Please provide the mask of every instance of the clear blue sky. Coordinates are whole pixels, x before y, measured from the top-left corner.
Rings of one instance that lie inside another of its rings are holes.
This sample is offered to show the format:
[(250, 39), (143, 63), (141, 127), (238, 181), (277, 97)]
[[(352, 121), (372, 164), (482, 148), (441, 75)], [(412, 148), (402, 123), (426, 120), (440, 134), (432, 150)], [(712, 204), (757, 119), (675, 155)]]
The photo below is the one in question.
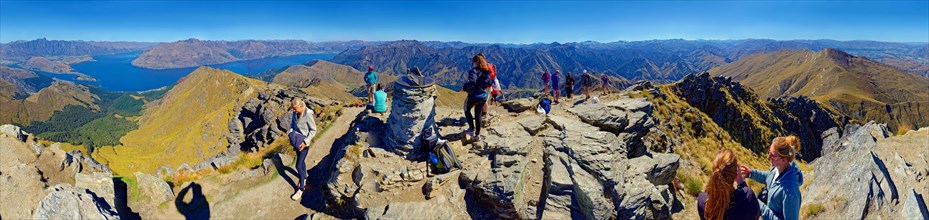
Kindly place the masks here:
[(28, 2), (0, 1), (0, 42), (41, 38), (69, 40), (175, 41), (190, 38), (217, 40), (263, 39), (298, 39), (314, 41), (345, 40), (395, 40), (402, 39), (508, 43), (600, 41), (667, 39), (732, 39), (761, 38), (782, 40), (799, 39), (870, 40), (899, 42), (929, 42), (929, 1), (790, 2), (780, 1), (723, 2), (625, 2), (601, 1), (589, 2), (525, 1), (503, 2), (482, 1), (428, 2), (398, 2), (376, 1), (350, 2), (318, 2), (284, 1), (280, 2), (230, 1), (173, 2), (166, 1), (96, 2)]

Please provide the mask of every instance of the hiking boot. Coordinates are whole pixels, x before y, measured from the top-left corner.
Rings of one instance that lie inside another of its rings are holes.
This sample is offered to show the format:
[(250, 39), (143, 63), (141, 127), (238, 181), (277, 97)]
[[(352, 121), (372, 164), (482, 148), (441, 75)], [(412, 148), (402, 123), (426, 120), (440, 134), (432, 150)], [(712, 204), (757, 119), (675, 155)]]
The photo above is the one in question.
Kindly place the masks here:
[(301, 199), (303, 192), (302, 190), (297, 190), (291, 197), (291, 198), (293, 201), (297, 201)]
[(478, 136), (475, 136), (474, 142), (481, 142), (482, 140), (481, 136), (477, 135)]

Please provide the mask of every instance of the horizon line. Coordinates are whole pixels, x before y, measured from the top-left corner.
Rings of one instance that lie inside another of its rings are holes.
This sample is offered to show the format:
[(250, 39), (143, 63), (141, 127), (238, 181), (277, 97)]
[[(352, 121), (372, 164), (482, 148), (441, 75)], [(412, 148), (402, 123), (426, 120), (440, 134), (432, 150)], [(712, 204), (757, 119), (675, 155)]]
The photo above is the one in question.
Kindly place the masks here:
[(909, 42), (891, 41), (869, 40), (840, 40), (824, 38), (816, 39), (791, 39), (787, 40), (767, 38), (753, 38), (731, 39), (703, 39), (699, 38), (695, 39), (675, 38), (639, 40), (619, 40), (604, 42), (592, 40), (561, 42), (556, 41), (548, 42), (520, 43), (498, 42), (470, 42), (459, 40), (446, 41), (440, 40), (397, 39), (389, 40), (362, 40), (358, 39), (340, 40), (326, 40), (316, 41), (304, 39), (295, 39), (291, 38), (287, 39), (236, 39), (232, 40), (228, 39), (202, 39), (193, 37), (171, 41), (144, 41), (122, 40), (94, 40), (72, 39), (49, 39), (44, 37), (28, 40), (19, 39), (5, 42), (0, 42), (0, 44), (8, 44), (16, 42), (25, 41), (45, 40), (50, 41), (66, 41), (89, 42), (120, 42), (143, 43), (171, 43), (195, 39), (202, 41), (224, 41), (228, 42), (243, 41), (300, 41), (317, 43), (332, 42), (349, 42), (353, 41), (370, 42), (384, 42), (407, 41), (430, 42), (455, 43), (476, 44), (507, 45), (524, 45), (547, 44), (552, 44), (556, 43), (560, 44), (581, 43), (589, 42), (605, 44), (609, 43), (626, 42), (664, 41), (676, 40), (691, 41), (733, 41), (756, 40), (787, 41), (827, 41), (850, 42), (870, 42), (891, 43), (914, 44), (929, 44), (929, 41), (923, 42)]

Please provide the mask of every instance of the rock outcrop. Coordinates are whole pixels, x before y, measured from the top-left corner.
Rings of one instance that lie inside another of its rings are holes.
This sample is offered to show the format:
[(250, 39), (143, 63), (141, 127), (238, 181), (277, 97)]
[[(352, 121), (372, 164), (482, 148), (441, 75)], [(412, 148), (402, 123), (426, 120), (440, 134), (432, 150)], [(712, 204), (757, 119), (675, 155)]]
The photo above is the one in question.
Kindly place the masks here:
[(703, 112), (724, 129), (738, 142), (756, 152), (763, 152), (775, 136), (797, 135), (801, 140), (801, 158), (807, 161), (811, 161), (821, 156), (821, 135), (830, 128), (836, 127), (847, 122), (846, 118), (833, 115), (820, 105), (806, 97), (781, 99), (769, 101), (761, 100), (751, 89), (731, 80), (730, 78), (712, 77), (707, 72), (687, 76), (672, 85), (672, 89), (676, 94), (684, 99), (692, 106)]
[[(900, 136), (889, 136), (887, 125), (871, 122), (864, 125), (848, 125), (841, 134), (835, 129), (829, 130), (824, 136), (824, 155), (812, 163), (814, 170), (814, 177), (804, 194), (804, 205), (816, 204), (825, 207), (825, 211), (816, 217), (829, 218), (860, 219), (869, 218), (904, 218), (911, 219), (912, 214), (918, 216), (919, 210), (925, 210), (925, 206), (919, 202), (923, 194), (929, 191), (929, 184), (926, 184), (929, 169), (929, 165), (926, 161), (926, 153), (924, 146), (929, 137), (929, 127)], [(917, 210), (917, 211), (900, 212), (900, 210)]]
[(118, 218), (115, 206), (117, 197), (112, 175), (107, 167), (100, 164), (76, 150), (66, 153), (59, 149), (59, 143), (53, 143), (49, 148), (38, 143), (27, 133), (6, 131), (19, 131), (18, 127), (11, 125), (2, 125), (4, 132), (0, 133), (0, 194), (0, 216), (11, 219), (114, 219)]
[(160, 204), (163, 202), (172, 200), (175, 196), (170, 186), (163, 180), (153, 175), (137, 172), (134, 174), (138, 183), (138, 188), (142, 191), (142, 193), (148, 197), (153, 204)]
[(49, 189), (49, 194), (42, 201), (36, 209), (33, 219), (119, 219), (116, 210), (109, 204), (105, 202), (101, 202), (101, 198), (90, 191), (79, 187), (75, 187), (65, 184), (60, 184)]

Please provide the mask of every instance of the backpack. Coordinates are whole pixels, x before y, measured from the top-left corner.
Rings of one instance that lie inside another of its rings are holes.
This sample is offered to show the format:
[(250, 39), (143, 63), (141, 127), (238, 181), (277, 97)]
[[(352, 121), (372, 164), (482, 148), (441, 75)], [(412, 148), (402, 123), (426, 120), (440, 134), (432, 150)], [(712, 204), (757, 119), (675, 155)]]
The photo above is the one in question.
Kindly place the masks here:
[(542, 98), (538, 106), (537, 110), (543, 110), (538, 112), (541, 113), (547, 114), (550, 112), (551, 108), (551, 102), (550, 100), (546, 98)]
[(443, 140), (444, 141), (439, 141), (432, 151), (429, 152), (429, 161), (433, 166), (435, 171), (440, 174), (449, 172), (455, 169), (461, 169), (462, 166), (449, 145)]
[(463, 168), (447, 141), (441, 139), (437, 131), (434, 127), (429, 127), (424, 129), (422, 134), (423, 138), (421, 145), (421, 149), (428, 151), (428, 156), (427, 160), (433, 170), (440, 174), (442, 173), (446, 173), (457, 168), (458, 169)]

